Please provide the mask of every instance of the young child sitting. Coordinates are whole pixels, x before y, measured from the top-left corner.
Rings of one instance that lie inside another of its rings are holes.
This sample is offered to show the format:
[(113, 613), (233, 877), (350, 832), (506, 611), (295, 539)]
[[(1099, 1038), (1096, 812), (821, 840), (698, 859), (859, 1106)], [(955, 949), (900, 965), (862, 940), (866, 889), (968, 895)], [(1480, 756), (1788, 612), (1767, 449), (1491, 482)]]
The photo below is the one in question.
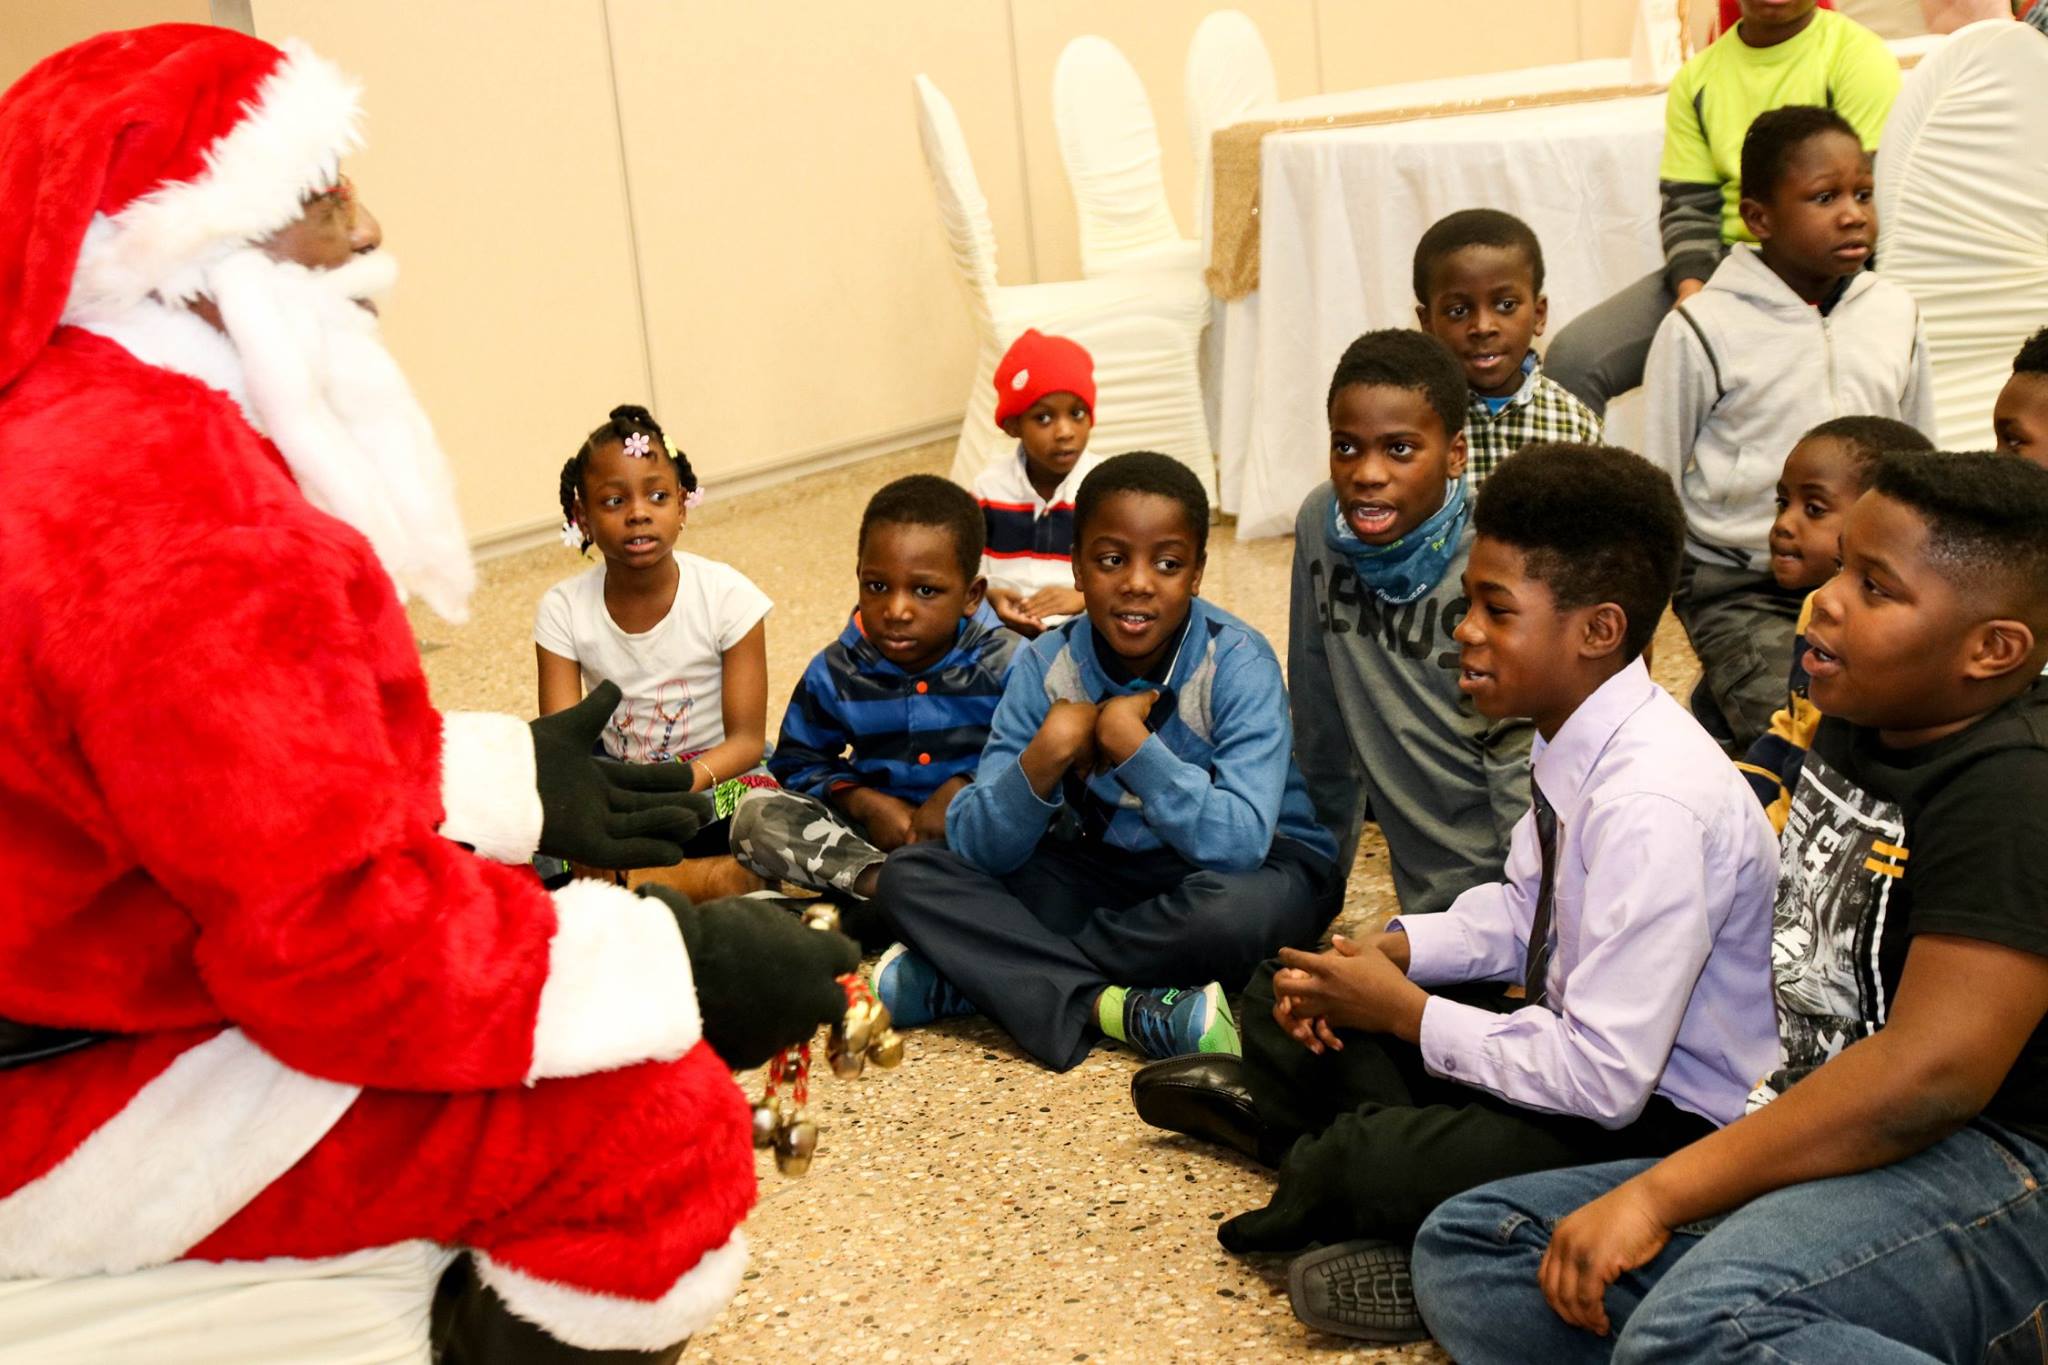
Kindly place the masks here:
[(1773, 489), (1781, 458), (1803, 432), (1831, 417), (1860, 414), (1894, 417), (1926, 431), (1932, 422), (1927, 352), (1915, 302), (1903, 289), (1863, 269), (1876, 239), (1870, 159), (1850, 125), (1827, 109), (1796, 105), (1759, 115), (1743, 145), (1741, 210), (1758, 247), (1736, 246), (1700, 292), (1677, 309), (1659, 328), (1647, 368), (1652, 416), (1644, 453), (1678, 485), (1688, 518), (1687, 556), (1673, 604), (1700, 660), (1711, 705), (1695, 711), (1731, 754), (1741, 755), (1769, 725), (1803, 593), (1776, 584), (1767, 558)]
[(977, 764), (1017, 641), (983, 606), (981, 511), (968, 493), (944, 478), (913, 474), (884, 486), (870, 499), (860, 525), (857, 556), (858, 606), (841, 635), (813, 658), (793, 693), (768, 767), (782, 789), (749, 794), (733, 818), (732, 848), (741, 863), (764, 877), (869, 898), (886, 854), (908, 844), (944, 839), (946, 810)]
[(1844, 523), (1841, 571), (1817, 592), (1808, 640), (1812, 699), (1823, 713), (1784, 834), (1773, 959), (1783, 1057), (1742, 1118), (1656, 1163), (1640, 1160), (1521, 1177), (1446, 1203), (1420, 1232), (1414, 1283), (1433, 1334), (1463, 1364), (1623, 1360), (1994, 1361), (2039, 1359), (2048, 1273), (2048, 877), (2048, 688), (2036, 680), (2048, 655), (2048, 471), (1993, 455), (1889, 454)]
[(2012, 374), (1997, 397), (1993, 413), (1994, 438), (1999, 453), (2017, 455), (2048, 467), (2048, 328), (2041, 329), (2028, 338), (2015, 357)]
[(1183, 465), (1164, 455), (1137, 452), (1106, 460), (1083, 482), (1076, 499), (1076, 572), (1087, 611), (1018, 652), (973, 783), (955, 798), (946, 820), (947, 846), (918, 842), (884, 864), (877, 902), (904, 940), (877, 964), (874, 987), (900, 1026), (982, 1009), (1042, 1065), (1062, 1071), (1079, 1063), (1102, 1034), (1154, 1056), (1237, 1047), (1225, 993), (1281, 945), (1312, 943), (1334, 913), (1339, 886), (1332, 838), (1317, 822), (1290, 753), (1291, 730), (1279, 662), (1260, 634), (1199, 597), (1209, 513), (1201, 486)]
[(700, 829), (679, 868), (634, 876), (633, 881), (656, 880), (699, 898), (745, 893), (762, 885), (729, 857), (730, 817), (744, 788), (773, 785), (760, 766), (765, 746), (766, 660), (764, 619), (773, 604), (748, 578), (728, 565), (674, 549), (698, 483), (684, 452), (671, 445), (646, 408), (621, 405), (586, 439), (560, 472), (565, 540), (582, 551), (596, 544), (604, 563), (547, 590), (535, 622), (539, 714), (546, 716), (570, 707), (601, 682), (616, 683), (623, 696), (601, 738), (609, 756), (631, 763), (687, 763), (697, 772), (692, 790), (712, 792), (719, 818)]
[(1008, 349), (995, 371), (996, 424), (1019, 443), (1015, 457), (997, 460), (977, 476), (973, 489), (985, 518), (985, 546), (982, 563), (990, 604), (1004, 625), (1030, 638), (1084, 610), (1072, 569), (1075, 490), (1100, 460), (1085, 453), (1094, 418), (1096, 390), (1090, 353), (1072, 340), (1027, 329)]
[(1774, 829), (1782, 832), (1792, 790), (1820, 716), (1808, 698), (1808, 676), (1804, 667), (1805, 633), (1812, 610), (1811, 591), (1835, 575), (1842, 523), (1849, 508), (1867, 488), (1879, 457), (1889, 451), (1926, 451), (1934, 446), (1919, 430), (1891, 418), (1849, 417), (1826, 421), (1805, 434), (1788, 455), (1776, 489), (1777, 516), (1770, 533), (1771, 572), (1779, 587), (1805, 594), (1796, 625), (1783, 706), (1773, 714), (1769, 727), (1737, 765), (1765, 807)]
[(1604, 415), (1608, 400), (1641, 384), (1652, 339), (1671, 308), (1699, 291), (1733, 243), (1755, 241), (1741, 210), (1740, 157), (1746, 133), (1759, 113), (1788, 104), (1823, 105), (1846, 117), (1867, 149), (1875, 152), (1901, 84), (1898, 60), (1874, 32), (1844, 15), (1816, 9), (1815, 0), (1740, 0), (1740, 21), (1685, 63), (1667, 91), (1664, 139), (1658, 174), (1659, 232), (1665, 259), (1663, 267), (1593, 307), (1562, 329), (1547, 355), (1554, 378)]
[(1290, 610), (1288, 668), (1297, 757), (1318, 817), (1339, 842), (1338, 867), (1348, 869), (1367, 812), (1386, 836), (1396, 897), (1408, 914), (1443, 909), (1464, 887), (1499, 876), (1513, 826), (1527, 809), (1529, 725), (1518, 717), (1491, 719), (1475, 711), (1460, 689), (1453, 634), (1467, 607), (1461, 580), (1472, 539), (1467, 478), (1465, 375), (1444, 345), (1421, 332), (1388, 330), (1362, 335), (1347, 348), (1333, 373), (1328, 396), (1330, 482), (1309, 494), (1297, 516)]
[(1542, 249), (1533, 231), (1519, 218), (1490, 208), (1454, 212), (1433, 224), (1418, 242), (1412, 268), (1420, 326), (1451, 349), (1463, 366), (1471, 403), (1464, 425), (1468, 455), (1466, 475), (1474, 494), (1501, 459), (1531, 441), (1598, 443), (1603, 423), (1583, 402), (1543, 373), (1532, 342), (1543, 334), (1547, 316)]
[[(1481, 714), (1529, 716), (1535, 726), (1531, 808), (1518, 825), (1502, 879), (1470, 887), (1444, 914), (1403, 916), (1385, 933), (1318, 953), (1284, 951), (1247, 990), (1243, 1062), (1185, 1058), (1143, 1069), (1133, 1093), (1158, 1088), (1151, 1122), (1226, 1143), (1280, 1168), (1271, 1204), (1223, 1223), (1218, 1238), (1233, 1252), (1291, 1252), (1322, 1242), (1289, 1270), (1296, 1314), (1316, 1330), (1386, 1341), (1422, 1335), (1407, 1288), (1407, 1242), (1439, 1201), (1503, 1175), (1616, 1156), (1664, 1154), (1740, 1115), (1748, 1091), (1777, 1055), (1769, 1005), (1769, 917), (1778, 857), (1769, 827), (1747, 787), (1688, 713), (1650, 678), (1641, 656), (1665, 607), (1681, 550), (1683, 518), (1668, 480), (1633, 454), (1609, 447), (1532, 445), (1505, 460), (1479, 496), (1465, 584), (1472, 605), (1457, 630), (1461, 684)], [(1519, 1000), (1475, 983), (1521, 983)]]

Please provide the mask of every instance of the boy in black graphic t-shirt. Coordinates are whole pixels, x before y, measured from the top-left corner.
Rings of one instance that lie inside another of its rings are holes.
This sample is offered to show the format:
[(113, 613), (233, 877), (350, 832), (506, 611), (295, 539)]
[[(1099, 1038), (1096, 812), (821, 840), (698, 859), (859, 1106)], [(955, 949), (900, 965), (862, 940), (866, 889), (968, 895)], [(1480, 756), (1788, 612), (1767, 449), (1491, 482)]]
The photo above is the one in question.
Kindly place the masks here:
[(2039, 1359), (2048, 1313), (2048, 831), (2048, 605), (2048, 471), (2000, 456), (1927, 454), (1889, 455), (1844, 524), (1841, 572), (1815, 595), (1806, 656), (1812, 702), (1825, 714), (1792, 796), (1774, 917), (1774, 967), (1784, 1064), (1760, 1083), (1747, 1116), (1657, 1163), (1617, 1163), (1500, 1182), (1442, 1206), (1421, 1233), (1413, 1271), (1425, 1318), (1459, 1361), (1653, 1359)]

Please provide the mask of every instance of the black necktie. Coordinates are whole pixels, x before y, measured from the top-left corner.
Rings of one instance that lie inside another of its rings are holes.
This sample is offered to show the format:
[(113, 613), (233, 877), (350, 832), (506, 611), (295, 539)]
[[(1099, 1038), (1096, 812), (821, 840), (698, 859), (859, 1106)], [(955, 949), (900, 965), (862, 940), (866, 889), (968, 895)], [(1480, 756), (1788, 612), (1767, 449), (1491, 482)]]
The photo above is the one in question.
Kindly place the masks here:
[(1550, 931), (1553, 914), (1557, 852), (1557, 824), (1555, 811), (1532, 779), (1533, 807), (1541, 854), (1541, 881), (1527, 946), (1524, 983), (1527, 1004), (1544, 1004), (1547, 996), (1547, 969), (1551, 954)]

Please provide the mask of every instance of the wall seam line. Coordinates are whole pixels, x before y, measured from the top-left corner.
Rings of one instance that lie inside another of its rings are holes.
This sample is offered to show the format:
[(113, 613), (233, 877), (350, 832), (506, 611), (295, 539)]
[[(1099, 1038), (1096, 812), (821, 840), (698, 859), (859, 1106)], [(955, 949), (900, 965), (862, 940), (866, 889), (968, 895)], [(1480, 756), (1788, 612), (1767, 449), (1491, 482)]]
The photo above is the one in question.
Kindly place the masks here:
[(610, 12), (610, 0), (599, 0), (618, 151), (635, 302), (642, 346), (643, 376), (649, 409), (658, 412), (662, 409), (656, 393), (651, 334), (641, 248), (631, 183), (631, 175)]
[(1028, 142), (1025, 133), (1020, 61), (1020, 44), (1016, 25), (1015, 0), (1005, 0), (1005, 11), (1009, 32), (1014, 120), (1022, 191), (1021, 198), (1024, 213), (1025, 247), (1029, 281), (1041, 282), (1037, 258), (1035, 216), (1032, 203), (1033, 192), (1029, 169)]

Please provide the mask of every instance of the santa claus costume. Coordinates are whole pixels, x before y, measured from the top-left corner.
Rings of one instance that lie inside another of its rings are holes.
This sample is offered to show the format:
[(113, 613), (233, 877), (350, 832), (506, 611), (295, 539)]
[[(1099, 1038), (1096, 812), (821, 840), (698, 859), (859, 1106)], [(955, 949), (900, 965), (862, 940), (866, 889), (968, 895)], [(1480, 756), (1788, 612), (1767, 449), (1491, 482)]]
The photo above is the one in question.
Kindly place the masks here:
[(727, 1068), (703, 1041), (684, 910), (585, 881), (549, 897), (525, 865), (549, 819), (532, 731), (514, 717), (441, 715), (431, 706), (399, 592), (459, 618), (472, 581), (443, 458), (356, 295), (389, 277), (379, 252), (330, 272), (282, 260), (262, 245), (340, 187), (336, 164), (356, 144), (356, 89), (306, 48), (193, 25), (100, 36), (44, 61), (0, 101), (0, 748), (0, 1279), (118, 1273), (178, 1259), (321, 1257), (418, 1238), (467, 1249), (491, 1302), (595, 1358), (659, 1358), (721, 1310), (743, 1273), (741, 1220), (755, 1193), (747, 1107)]

